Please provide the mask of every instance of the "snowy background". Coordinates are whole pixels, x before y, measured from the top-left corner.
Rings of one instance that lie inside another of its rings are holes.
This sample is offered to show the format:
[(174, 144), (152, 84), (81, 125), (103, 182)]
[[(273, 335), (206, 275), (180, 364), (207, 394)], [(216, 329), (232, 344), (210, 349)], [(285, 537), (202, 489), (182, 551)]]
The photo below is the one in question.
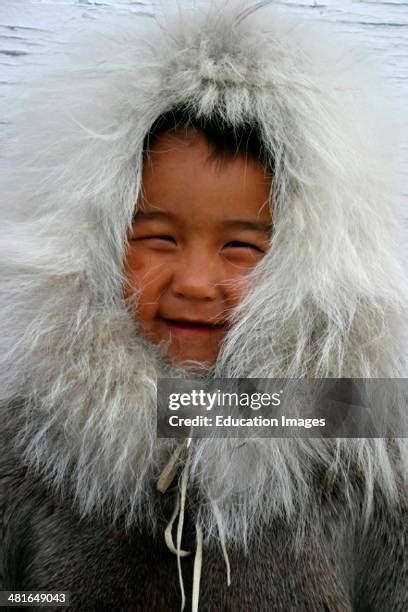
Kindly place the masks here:
[[(355, 46), (368, 49), (378, 73), (389, 93), (399, 129), (399, 141), (398, 154), (400, 173), (400, 191), (403, 217), (405, 221), (405, 251), (408, 269), (408, 0), (275, 0), (278, 4), (290, 13), (311, 19), (331, 22), (334, 28), (347, 36)], [(10, 94), (18, 96), (27, 74), (46, 64), (49, 57), (66, 52), (67, 31), (84, 24), (87, 20), (108, 19), (113, 12), (130, 13), (151, 13), (153, 2), (148, 0), (143, 1), (127, 0), (0, 0), (0, 97)], [(1, 116), (0, 125), (7, 122), (7, 117)], [(166, 0), (171, 5), (177, 0)]]

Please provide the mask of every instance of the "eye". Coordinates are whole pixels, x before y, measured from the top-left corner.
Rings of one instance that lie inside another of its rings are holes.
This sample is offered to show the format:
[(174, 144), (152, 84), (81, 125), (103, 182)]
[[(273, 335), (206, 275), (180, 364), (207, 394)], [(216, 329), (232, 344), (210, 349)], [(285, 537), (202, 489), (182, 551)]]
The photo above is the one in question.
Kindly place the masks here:
[(158, 240), (168, 242), (175, 244), (176, 244), (176, 240), (170, 235), (156, 235), (152, 236), (145, 236), (138, 239), (151, 240)]
[(176, 244), (176, 240), (170, 235), (165, 234), (161, 235), (147, 235), (135, 236), (131, 238), (131, 241), (147, 241), (152, 242), (152, 245), (156, 241), (160, 242), (158, 243)]
[(261, 253), (265, 253), (264, 252), (259, 246), (255, 244), (242, 241), (230, 241), (223, 247), (226, 248), (232, 248), (251, 249)]

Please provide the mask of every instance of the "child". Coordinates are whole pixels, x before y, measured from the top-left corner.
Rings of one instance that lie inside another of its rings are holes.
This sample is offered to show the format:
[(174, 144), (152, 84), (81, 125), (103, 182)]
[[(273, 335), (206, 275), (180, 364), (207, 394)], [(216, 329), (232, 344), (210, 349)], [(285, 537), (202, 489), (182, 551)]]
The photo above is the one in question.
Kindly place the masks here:
[(248, 275), (268, 250), (272, 226), (272, 214), (270, 202), (271, 177), (262, 162), (262, 144), (253, 131), (242, 129), (229, 132), (221, 124), (192, 120), (180, 111), (171, 111), (149, 129), (148, 146), (143, 173), (141, 197), (133, 220), (125, 266), (127, 282), (125, 297), (131, 297), (136, 290), (135, 319), (144, 334), (154, 343), (165, 343), (164, 353), (173, 361), (192, 366), (210, 365), (216, 362), (221, 343), (228, 330), (228, 316), (242, 300), (248, 280)]
[[(134, 24), (113, 23), (114, 33), (97, 38), (95, 56), (85, 47), (60, 71), (35, 88), (16, 120), (2, 192), (0, 304), (0, 397), (3, 421), (0, 472), (1, 543), (0, 572), (2, 590), (69, 592), (69, 603), (59, 594), (53, 604), (72, 610), (216, 610), (405, 612), (408, 607), (406, 529), (407, 444), (403, 439), (193, 439), (186, 452), (171, 439), (156, 439), (156, 385), (160, 376), (189, 377), (404, 377), (406, 373), (406, 286), (393, 245), (393, 196), (387, 178), (381, 133), (382, 117), (359, 72), (310, 27), (294, 24), (263, 4), (212, 3), (207, 9), (186, 9), (161, 24), (137, 17)], [(177, 473), (162, 486), (167, 466), (179, 456)]]

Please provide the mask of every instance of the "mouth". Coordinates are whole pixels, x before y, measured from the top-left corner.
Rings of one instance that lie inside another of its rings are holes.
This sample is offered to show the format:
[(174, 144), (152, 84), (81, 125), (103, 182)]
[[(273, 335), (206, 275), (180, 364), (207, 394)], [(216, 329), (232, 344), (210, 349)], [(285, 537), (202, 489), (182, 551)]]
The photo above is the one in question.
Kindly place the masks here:
[(172, 334), (184, 337), (201, 337), (210, 336), (227, 330), (227, 326), (226, 323), (213, 323), (215, 322), (199, 319), (195, 320), (187, 319), (172, 319), (164, 317), (160, 317)]
[(211, 321), (200, 320), (180, 319), (171, 319), (162, 317), (162, 319), (168, 323), (168, 324), (173, 325), (180, 327), (187, 328), (224, 328), (226, 323), (215, 323)]

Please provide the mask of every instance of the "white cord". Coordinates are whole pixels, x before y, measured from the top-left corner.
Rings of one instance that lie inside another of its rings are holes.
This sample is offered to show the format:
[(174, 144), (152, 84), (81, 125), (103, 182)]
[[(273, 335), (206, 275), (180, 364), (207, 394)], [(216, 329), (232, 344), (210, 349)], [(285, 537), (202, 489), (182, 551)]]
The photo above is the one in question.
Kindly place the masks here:
[(183, 611), (185, 606), (185, 595), (181, 564), (181, 558), (182, 554), (181, 545), (183, 527), (184, 523), (185, 505), (188, 482), (191, 453), (189, 452), (184, 469), (183, 470), (181, 484), (180, 501), (179, 518), (177, 528), (177, 561), (179, 580), (182, 600), (181, 607), (181, 611)]
[[(166, 527), (164, 534), (166, 544), (169, 549), (173, 554), (177, 555), (177, 549), (174, 544), (172, 535), (172, 531), (173, 525), (178, 514), (180, 509), (180, 500), (178, 495), (176, 501), (171, 519)], [(179, 550), (180, 556), (184, 557), (190, 555), (191, 551)]]
[(225, 531), (224, 527), (221, 513), (218, 506), (215, 501), (211, 501), (213, 510), (217, 523), (218, 530), (220, 538), (221, 546), (226, 566), (227, 572), (227, 585), (230, 586), (231, 582), (230, 564), (225, 541)]
[(203, 534), (202, 529), (198, 521), (196, 523), (196, 551), (194, 561), (193, 579), (192, 602), (192, 612), (198, 612), (199, 598), (200, 582), (202, 565), (203, 549)]
[[(164, 533), (165, 542), (170, 551), (177, 556), (177, 561), (178, 573), (181, 595), (181, 612), (184, 610), (186, 601), (184, 587), (181, 563), (181, 557), (189, 556), (192, 552), (181, 549), (181, 545), (184, 522), (185, 508), (191, 460), (191, 438), (187, 438), (182, 444), (188, 451), (188, 455), (182, 472), (180, 493), (177, 497), (172, 515)], [(203, 554), (203, 532), (198, 520), (196, 522), (196, 548), (194, 560), (192, 597), (192, 612), (198, 612), (200, 584)], [(220, 510), (216, 502), (212, 501), (212, 506), (217, 525), (224, 559), (227, 571), (227, 585), (230, 586), (231, 580), (230, 564), (226, 547), (225, 536), (225, 531)], [(179, 458), (181, 453), (179, 445), (163, 471), (161, 477), (162, 488), (157, 487), (164, 492), (168, 487), (170, 483), (170, 473), (173, 472), (176, 462)], [(178, 514), (177, 535), (176, 547), (174, 544), (172, 534), (172, 529)]]

